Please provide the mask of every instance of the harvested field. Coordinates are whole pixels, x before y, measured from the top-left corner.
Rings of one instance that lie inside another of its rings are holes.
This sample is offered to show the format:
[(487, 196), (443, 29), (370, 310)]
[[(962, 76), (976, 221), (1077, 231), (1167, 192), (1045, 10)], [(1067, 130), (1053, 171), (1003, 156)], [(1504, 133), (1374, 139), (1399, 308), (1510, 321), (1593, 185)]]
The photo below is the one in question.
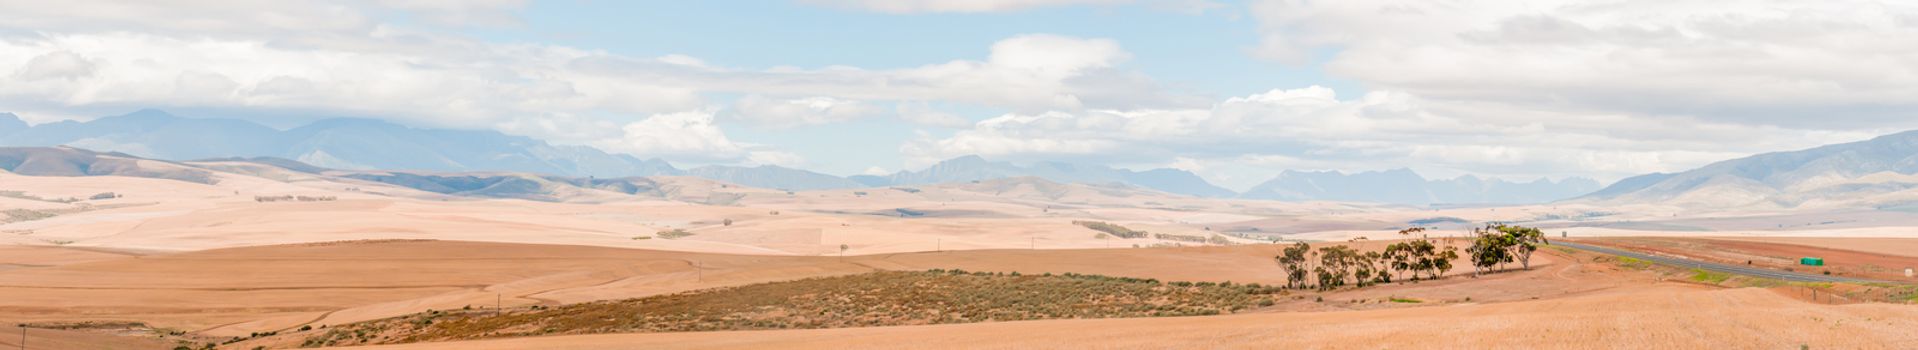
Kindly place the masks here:
[(806, 349), (878, 348), (887, 349), (1042, 348), (1076, 348), (1091, 344), (1111, 348), (1321, 348), (1325, 349), (1444, 348), (1604, 349), (1625, 348), (1723, 348), (1902, 349), (1918, 347), (1918, 307), (1884, 304), (1828, 305), (1810, 304), (1764, 289), (1708, 289), (1691, 285), (1668, 283), (1611, 292), (1546, 300), (1356, 311), (1246, 314), (1204, 317), (1037, 321), (846, 329), (593, 335), (541, 337), (370, 347), (381, 350), (457, 349), (462, 350), (521, 349), (744, 349), (761, 348)]
[(1254, 285), (1202, 283), (1165, 283), (1153, 280), (1086, 275), (1030, 275), (953, 271), (906, 272), (892, 271), (751, 285), (633, 299), (535, 308), (499, 314), (469, 310), (439, 311), (347, 325), (279, 337), (303, 337), (302, 345), (351, 345), (373, 343), (403, 343), (536, 335), (838, 328), (1057, 319), (1219, 315), (1273, 304), (1279, 289)]

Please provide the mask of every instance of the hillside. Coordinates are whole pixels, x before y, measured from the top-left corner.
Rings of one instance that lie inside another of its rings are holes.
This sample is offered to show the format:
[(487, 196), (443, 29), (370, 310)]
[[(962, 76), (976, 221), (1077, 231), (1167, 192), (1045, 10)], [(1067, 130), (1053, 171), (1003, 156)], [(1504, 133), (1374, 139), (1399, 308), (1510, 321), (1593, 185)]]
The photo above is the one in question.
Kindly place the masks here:
[(1863, 208), (1901, 208), (1918, 203), (1918, 167), (1918, 130), (1876, 137), (1866, 141), (1831, 145), (1796, 151), (1769, 153), (1714, 163), (1693, 170), (1672, 174), (1652, 174), (1627, 179), (1590, 195), (1577, 198), (1575, 202), (1617, 204), (1644, 203), (1668, 204), (1697, 208), (1769, 208), (1774, 209), (1808, 207)]
[(168, 179), (207, 184), (218, 181), (209, 172), (172, 163), (148, 160), (118, 153), (100, 153), (73, 148), (34, 148), (0, 147), (0, 169), (16, 174), (34, 176), (123, 176)]

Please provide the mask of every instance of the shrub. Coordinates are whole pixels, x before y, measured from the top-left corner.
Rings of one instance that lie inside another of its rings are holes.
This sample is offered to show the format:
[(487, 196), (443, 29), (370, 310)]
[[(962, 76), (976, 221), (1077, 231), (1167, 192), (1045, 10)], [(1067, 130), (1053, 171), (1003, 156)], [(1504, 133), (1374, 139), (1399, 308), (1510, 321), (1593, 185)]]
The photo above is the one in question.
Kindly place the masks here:
[(695, 235), (694, 233), (680, 229), (672, 229), (674, 230), (662, 231), (655, 234), (655, 236), (665, 239), (675, 239), (687, 237)]
[(1137, 231), (1122, 226), (1104, 222), (1092, 221), (1073, 221), (1072, 223), (1121, 238), (1130, 239), (1143, 238), (1149, 234), (1145, 231)]

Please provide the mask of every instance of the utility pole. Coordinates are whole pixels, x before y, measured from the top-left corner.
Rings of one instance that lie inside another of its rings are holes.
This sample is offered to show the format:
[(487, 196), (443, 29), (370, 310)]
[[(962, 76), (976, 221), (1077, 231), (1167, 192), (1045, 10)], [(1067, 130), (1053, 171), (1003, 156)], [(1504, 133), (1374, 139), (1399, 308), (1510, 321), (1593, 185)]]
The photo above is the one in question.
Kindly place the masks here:
[[(696, 282), (703, 282), (703, 262), (695, 261), (696, 278)], [(843, 260), (843, 253), (842, 258)]]
[(25, 350), (27, 343), (27, 325), (23, 323), (18, 325), (21, 330), (21, 334), (20, 349)]
[(1036, 250), (1036, 237), (1030, 237), (1031, 241), (1029, 246), (1029, 250)]
[(496, 292), (496, 303), (495, 314), (497, 315), (503, 312), (503, 292)]

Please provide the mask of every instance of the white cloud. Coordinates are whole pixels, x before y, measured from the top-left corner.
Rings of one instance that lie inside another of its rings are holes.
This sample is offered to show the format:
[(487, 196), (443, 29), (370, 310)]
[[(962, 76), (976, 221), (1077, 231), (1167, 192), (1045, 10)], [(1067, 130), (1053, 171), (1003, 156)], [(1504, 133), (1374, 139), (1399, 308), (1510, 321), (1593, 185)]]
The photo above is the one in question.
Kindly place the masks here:
[(939, 111), (934, 109), (924, 102), (901, 102), (896, 106), (895, 111), (902, 119), (916, 124), (949, 128), (960, 128), (970, 125), (969, 121), (963, 117), (953, 114)]
[(29, 81), (45, 79), (66, 79), (71, 80), (92, 75), (94, 71), (94, 64), (83, 57), (68, 51), (54, 51), (34, 57), (16, 72), (15, 77)]
[[(1537, 177), (1587, 176), (1610, 180), (1651, 171), (1674, 171), (1758, 152), (1790, 149), (1869, 138), (1870, 132), (1836, 132), (1807, 134), (1799, 130), (1724, 123), (1698, 123), (1681, 130), (1650, 123), (1621, 126), (1608, 124), (1613, 116), (1532, 112), (1516, 122), (1480, 118), (1477, 112), (1520, 114), (1509, 110), (1488, 109), (1427, 100), (1402, 92), (1376, 91), (1344, 100), (1329, 88), (1315, 86), (1229, 98), (1205, 109), (1139, 110), (1102, 110), (1003, 115), (945, 137), (922, 136), (901, 146), (910, 166), (922, 166), (960, 155), (980, 155), (996, 159), (1031, 160), (1064, 158), (1109, 163), (1176, 167), (1243, 188), (1283, 170), (1373, 170), (1409, 167), (1433, 176), (1468, 174)], [(1251, 168), (1264, 176), (1247, 176)]]
[(1333, 74), (1363, 81), (1369, 86), (1413, 93), (1426, 98), (1510, 104), (1531, 108), (1744, 122), (1817, 129), (1853, 128), (1895, 121), (1914, 127), (1908, 112), (1918, 106), (1918, 37), (1918, 2), (1865, 0), (1829, 1), (1751, 0), (1711, 1), (1626, 0), (1596, 3), (1587, 1), (1522, 1), (1412, 2), (1372, 0), (1311, 2), (1275, 0), (1254, 3), (1252, 12), (1261, 22), (1263, 43), (1254, 51), (1262, 56), (1299, 63), (1321, 50), (1337, 50), (1324, 67)]
[(1162, 0), (1152, 1), (1130, 0), (800, 0), (804, 3), (888, 13), (974, 13), (1018, 11), (1044, 7), (1083, 5), (1107, 5), (1143, 3), (1172, 10), (1187, 12), (1199, 12), (1224, 6), (1215, 2), (1202, 0)]
[(794, 99), (774, 99), (758, 95), (749, 95), (735, 101), (735, 107), (730, 114), (735, 118), (746, 121), (752, 125), (779, 128), (806, 125), (816, 125), (843, 122), (874, 115), (880, 110), (863, 102), (826, 97), (813, 97)]
[(643, 120), (621, 126), (621, 138), (601, 141), (597, 146), (605, 149), (638, 154), (665, 155), (719, 162), (739, 160), (748, 157), (747, 147), (732, 142), (719, 127), (714, 125), (714, 114), (710, 111), (694, 111), (653, 115)]
[[(55, 6), (0, 4), (0, 29), (27, 29), (0, 32), (0, 70), (16, 78), (0, 82), (0, 102), (35, 118), (137, 108), (215, 108), (381, 117), (421, 126), (493, 128), (565, 144), (630, 143), (622, 129), (633, 124), (632, 117), (711, 110), (710, 95), (745, 95), (721, 113), (731, 119), (773, 126), (821, 125), (880, 115), (933, 126), (962, 127), (966, 119), (928, 107), (925, 101), (1019, 111), (1076, 110), (1087, 104), (1126, 106), (1175, 106), (1191, 100), (1165, 93), (1149, 80), (1118, 68), (1130, 56), (1114, 40), (1037, 34), (1014, 36), (992, 44), (988, 56), (893, 69), (845, 67), (745, 69), (716, 66), (692, 56), (635, 57), (555, 45), (487, 43), (420, 28), (402, 27), (376, 20), (397, 11), (435, 25), (512, 25), (509, 11), (524, 5), (519, 1), (298, 1), (232, 4), (207, 0), (158, 4), (78, 0)], [(620, 148), (632, 152), (678, 149), (642, 142), (642, 146)], [(760, 159), (789, 163), (794, 158), (767, 154)], [(734, 153), (722, 158), (746, 159), (746, 153)]]
[(1121, 48), (1116, 41), (1109, 39), (1087, 39), (1045, 34), (1027, 34), (1004, 39), (993, 44), (988, 62), (999, 67), (1029, 71), (1058, 79), (1078, 74), (1090, 69), (1109, 68), (1128, 58), (1129, 54)]
[[(1075, 110), (1088, 101), (1158, 105), (1175, 104), (1148, 81), (1097, 79), (1098, 83), (1075, 83), (1091, 75), (1124, 75), (1113, 68), (1129, 56), (1111, 40), (1042, 35), (1015, 36), (994, 44), (986, 61), (960, 60), (903, 69), (871, 70), (850, 67), (747, 69), (718, 68), (686, 55), (639, 58), (559, 46), (486, 44), (462, 39), (375, 27), (361, 36), (331, 37), (314, 45), (286, 45), (284, 41), (210, 35), (176, 36), (112, 30), (38, 33), (26, 36), (0, 36), (0, 69), (24, 79), (0, 83), (0, 102), (57, 101), (65, 106), (212, 107), (329, 111), (347, 115), (379, 116), (433, 126), (496, 126), (548, 132), (528, 135), (564, 143), (593, 143), (561, 129), (593, 126), (588, 124), (535, 128), (519, 119), (567, 115), (575, 120), (698, 110), (711, 104), (703, 95), (713, 93), (745, 93), (728, 114), (782, 126), (824, 124), (887, 113), (873, 101), (938, 101), (1026, 111)], [(897, 115), (912, 122), (952, 126), (964, 119), (930, 109), (908, 106)], [(62, 82), (25, 82), (58, 76)], [(778, 100), (766, 96), (808, 96)]]

